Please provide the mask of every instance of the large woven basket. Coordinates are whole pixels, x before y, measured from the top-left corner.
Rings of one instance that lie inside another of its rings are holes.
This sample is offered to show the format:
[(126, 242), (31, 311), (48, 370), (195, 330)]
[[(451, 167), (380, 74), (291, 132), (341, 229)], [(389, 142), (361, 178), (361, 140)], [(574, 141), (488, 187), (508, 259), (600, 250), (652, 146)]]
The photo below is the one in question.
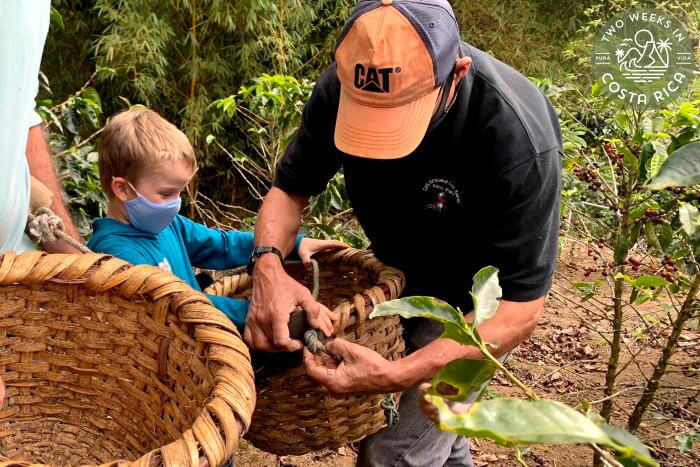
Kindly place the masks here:
[(7, 387), (6, 401), (0, 412), (0, 461), (0, 465), (10, 466), (34, 463), (57, 465), (162, 466), (197, 467), (204, 456), (211, 466), (218, 466), (233, 455), (242, 431), (248, 428), (256, 399), (249, 353), (232, 323), (203, 296), (175, 277), (151, 266), (130, 266), (123, 261), (101, 254), (51, 255), (33, 251), (19, 255), (10, 252), (0, 256), (0, 374)]
[[(345, 398), (335, 398), (322, 386), (308, 378), (302, 365), (279, 374), (262, 379), (256, 377), (257, 405), (247, 437), (257, 448), (280, 455), (301, 454), (324, 448), (336, 448), (358, 440), (377, 431), (385, 425), (385, 414), (380, 406), (383, 395), (354, 396)], [(400, 271), (385, 266), (368, 251), (348, 249), (316, 256), (320, 268), (319, 293), (318, 300), (340, 315), (336, 325), (336, 335), (374, 350), (390, 360), (400, 358), (404, 350), (401, 325), (398, 317), (366, 319), (375, 305), (398, 297), (404, 286), (404, 276)], [(240, 297), (250, 296), (252, 281), (246, 273), (224, 276), (207, 289), (208, 293)], [(300, 265), (287, 267), (288, 273), (308, 286), (311, 282), (308, 272)]]

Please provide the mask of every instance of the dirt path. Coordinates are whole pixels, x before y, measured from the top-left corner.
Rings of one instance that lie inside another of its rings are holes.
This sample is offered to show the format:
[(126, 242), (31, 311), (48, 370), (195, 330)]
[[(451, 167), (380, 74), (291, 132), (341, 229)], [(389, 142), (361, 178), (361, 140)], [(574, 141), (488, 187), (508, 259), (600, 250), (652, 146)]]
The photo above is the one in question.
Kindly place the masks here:
[[(610, 326), (604, 316), (612, 311), (600, 304), (580, 301), (570, 290), (570, 282), (596, 279), (583, 277), (584, 268), (591, 265), (584, 250), (573, 248), (559, 264), (554, 286), (547, 303), (545, 315), (533, 336), (514, 352), (508, 363), (511, 370), (544, 397), (556, 399), (576, 407), (583, 400), (592, 401), (599, 409), (603, 393), (607, 347), (601, 335), (607, 335)], [(681, 466), (700, 465), (700, 445), (685, 454), (678, 453), (675, 436), (699, 425), (700, 410), (698, 369), (700, 365), (700, 332), (687, 330), (683, 333), (679, 351), (672, 358), (672, 364), (655, 403), (650, 408), (638, 434), (652, 449), (663, 466)], [(624, 336), (624, 345), (635, 353), (641, 351), (640, 356), (626, 367), (618, 379), (618, 395), (615, 399), (615, 424), (623, 425), (642, 389), (646, 376), (651, 374), (666, 335), (668, 322), (665, 311), (655, 303), (647, 303), (637, 308), (640, 314), (645, 317), (646, 326), (636, 319), (627, 321)], [(236, 457), (236, 466), (353, 466), (356, 455), (353, 446), (298, 456), (276, 457), (243, 442)], [(525, 456), (529, 464), (539, 466), (591, 466), (592, 450), (582, 446), (540, 446), (533, 449)], [(510, 466), (516, 464), (512, 451), (482, 440), (470, 442), (475, 466)], [(490, 396), (521, 396), (502, 375), (498, 375), (490, 386)], [(625, 363), (630, 359), (626, 355), (621, 361)]]

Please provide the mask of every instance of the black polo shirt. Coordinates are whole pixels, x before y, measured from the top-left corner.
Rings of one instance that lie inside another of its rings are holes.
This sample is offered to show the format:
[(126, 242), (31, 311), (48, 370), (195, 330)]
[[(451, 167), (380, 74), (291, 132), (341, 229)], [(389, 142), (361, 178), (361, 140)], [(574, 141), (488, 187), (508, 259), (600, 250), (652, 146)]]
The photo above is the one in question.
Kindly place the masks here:
[(550, 287), (556, 260), (559, 229), (560, 179), (562, 144), (557, 115), (546, 97), (527, 79), (509, 66), (468, 44), (462, 43), (462, 54), (473, 58), (473, 63), (461, 87), (455, 104), (440, 125), (428, 133), (417, 149), (406, 157), (393, 160), (378, 160), (355, 157), (341, 152), (334, 146), (334, 129), (339, 100), (340, 84), (333, 65), (321, 75), (304, 110), (301, 126), (279, 164), (274, 185), (288, 193), (311, 196), (323, 191), (331, 177), (342, 167), (351, 203), (378, 259), (405, 272), (408, 281), (403, 295), (428, 295), (437, 297), (468, 310), (472, 307), (468, 295), (473, 275), (482, 267), (492, 265), (498, 267), (504, 300), (528, 301), (545, 295)]

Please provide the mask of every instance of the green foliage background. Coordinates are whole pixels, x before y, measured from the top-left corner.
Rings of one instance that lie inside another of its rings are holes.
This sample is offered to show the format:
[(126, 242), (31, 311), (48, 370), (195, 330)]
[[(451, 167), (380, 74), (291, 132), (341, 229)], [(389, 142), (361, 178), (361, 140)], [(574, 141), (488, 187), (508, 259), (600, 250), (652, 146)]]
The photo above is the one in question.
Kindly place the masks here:
[[(181, 127), (196, 148), (201, 170), (191, 185), (185, 214), (207, 223), (238, 228), (251, 225), (261, 197), (269, 186), (275, 163), (297, 127), (301, 111), (318, 74), (332, 62), (332, 52), (338, 34), (354, 4), (354, 0), (74, 0), (53, 0), (52, 26), (47, 41), (42, 66), (46, 79), (39, 97), (39, 105), (55, 112), (45, 112), (62, 175), (68, 184), (69, 201), (83, 232), (89, 236), (89, 218), (104, 215), (104, 201), (97, 193), (94, 159), (100, 129), (111, 115), (133, 104), (147, 105)], [(582, 97), (589, 85), (588, 45), (600, 22), (620, 10), (638, 4), (667, 8), (688, 24), (697, 24), (697, 12), (689, 1), (645, 2), (629, 0), (452, 0), (463, 38), (533, 78), (551, 97), (573, 88), (577, 91), (554, 103), (573, 112), (587, 108)], [(343, 238), (360, 247), (366, 241), (353, 222), (340, 175), (331, 183), (331, 190), (312, 203), (306, 222), (314, 235)]]
[[(257, 154), (259, 141), (246, 118), (222, 118), (222, 113), (210, 105), (215, 101), (235, 94), (265, 72), (270, 75), (282, 74), (312, 81), (332, 62), (332, 53), (336, 38), (354, 4), (353, 0), (177, 0), (53, 0), (53, 6), (62, 18), (62, 25), (53, 23), (46, 45), (42, 68), (49, 80), (52, 94), (44, 91), (41, 96), (60, 103), (82, 86), (99, 67), (108, 67), (114, 73), (102, 73), (92, 84), (102, 100), (103, 120), (129, 104), (144, 104), (180, 126), (196, 146), (201, 167), (191, 195), (195, 198), (200, 191), (209, 200), (256, 211), (258, 201), (232, 164), (230, 154)], [(584, 2), (569, 0), (516, 0), (511, 2), (458, 0), (452, 3), (461, 26), (464, 39), (491, 53), (529, 75), (554, 77), (558, 75), (557, 56), (578, 23)], [(208, 134), (216, 137), (217, 144), (206, 144)], [(246, 216), (246, 212), (230, 208), (238, 218)], [(298, 120), (292, 119), (288, 128), (295, 129)], [(189, 214), (197, 217), (198, 211), (191, 207)]]

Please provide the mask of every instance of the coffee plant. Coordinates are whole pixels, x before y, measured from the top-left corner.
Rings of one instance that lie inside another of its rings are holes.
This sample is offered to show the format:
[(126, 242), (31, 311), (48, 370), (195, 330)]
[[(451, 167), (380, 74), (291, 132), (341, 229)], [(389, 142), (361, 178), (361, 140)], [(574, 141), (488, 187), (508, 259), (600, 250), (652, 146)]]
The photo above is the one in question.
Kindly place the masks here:
[[(528, 446), (535, 444), (590, 444), (611, 464), (615, 462), (602, 448), (610, 448), (625, 465), (655, 466), (648, 449), (630, 433), (610, 425), (596, 412), (587, 405), (585, 414), (556, 401), (541, 399), (528, 387), (507, 369), (488, 349), (493, 346), (481, 338), (477, 329), (480, 324), (494, 316), (501, 296), (497, 268), (485, 267), (474, 276), (471, 294), (473, 305), (473, 322), (467, 322), (461, 310), (432, 297), (408, 297), (386, 302), (376, 306), (370, 317), (398, 315), (404, 318), (425, 318), (437, 321), (445, 327), (441, 337), (452, 339), (461, 344), (477, 347), (484, 356), (483, 360), (455, 360), (443, 368), (432, 380), (424, 398), (437, 409), (437, 426), (443, 430), (477, 438), (487, 438), (501, 445), (516, 448), (516, 458), (525, 465), (522, 454)], [(525, 395), (529, 400), (502, 397), (497, 399), (473, 402), (466, 410), (453, 411), (454, 404), (466, 400), (472, 392), (482, 391), (497, 370), (501, 370)]]

